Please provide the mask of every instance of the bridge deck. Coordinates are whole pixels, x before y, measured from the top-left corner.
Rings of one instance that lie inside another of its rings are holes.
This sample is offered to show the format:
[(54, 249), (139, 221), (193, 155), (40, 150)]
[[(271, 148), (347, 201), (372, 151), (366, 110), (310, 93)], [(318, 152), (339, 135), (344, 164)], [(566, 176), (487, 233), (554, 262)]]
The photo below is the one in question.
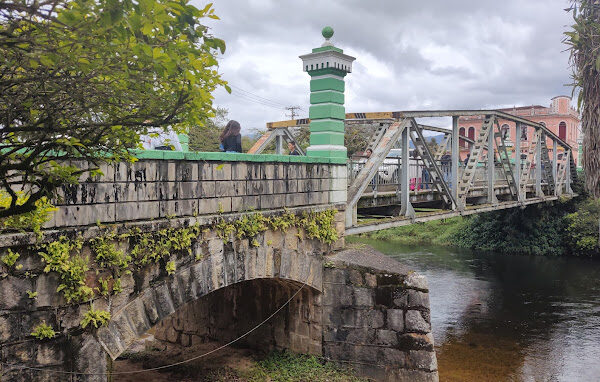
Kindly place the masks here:
[[(347, 227), (345, 231), (345, 235), (351, 235), (387, 229), (411, 224), (444, 219), (461, 216), (465, 216), (474, 214), (524, 206), (534, 204), (558, 200), (560, 196), (550, 196), (542, 198), (530, 198), (522, 202), (515, 201), (501, 202), (494, 204), (485, 204), (467, 207), (462, 211), (452, 211), (417, 213), (414, 218), (402, 217), (403, 216), (377, 220), (377, 222), (369, 222), (351, 227)], [(577, 196), (575, 194), (569, 196)]]

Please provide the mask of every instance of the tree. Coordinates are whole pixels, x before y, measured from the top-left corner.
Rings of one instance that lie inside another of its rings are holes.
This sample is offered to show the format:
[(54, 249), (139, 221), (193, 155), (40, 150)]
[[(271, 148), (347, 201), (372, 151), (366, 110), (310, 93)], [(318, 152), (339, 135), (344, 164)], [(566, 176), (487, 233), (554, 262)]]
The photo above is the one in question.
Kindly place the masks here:
[(572, 31), (565, 32), (565, 42), (569, 45), (571, 52), (571, 62), (573, 70), (574, 90), (579, 90), (578, 103), (582, 118), (581, 122), (583, 135), (583, 165), (586, 183), (586, 190), (596, 198), (600, 198), (600, 2), (596, 0), (575, 0), (572, 9), (575, 23), (572, 27)]
[(190, 150), (195, 151), (210, 152), (219, 151), (220, 140), (219, 138), (228, 121), (228, 110), (224, 108), (218, 107), (215, 110), (215, 117), (208, 119), (205, 124), (193, 126), (189, 130), (189, 144)]
[(217, 19), (210, 4), (202, 9), (190, 5), (187, 0), (21, 0), (0, 0), (0, 192), (11, 197), (10, 205), (0, 208), (0, 218), (33, 210), (36, 202), (44, 197), (53, 197), (58, 186), (75, 182), (87, 169), (67, 164), (72, 159), (84, 159), (96, 167), (103, 162), (133, 160), (131, 149), (138, 147), (140, 135), (152, 128), (169, 126), (177, 132), (184, 132), (191, 126), (204, 123), (213, 114), (211, 92), (218, 86), (227, 86), (218, 73), (216, 55), (225, 51), (225, 42), (210, 35), (199, 20), (206, 17)]

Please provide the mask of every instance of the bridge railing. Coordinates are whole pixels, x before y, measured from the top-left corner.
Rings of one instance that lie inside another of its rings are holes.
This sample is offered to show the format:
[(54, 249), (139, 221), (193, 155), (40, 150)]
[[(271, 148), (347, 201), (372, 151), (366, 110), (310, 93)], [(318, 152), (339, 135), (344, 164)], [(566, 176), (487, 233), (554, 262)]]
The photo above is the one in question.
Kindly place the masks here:
[[(401, 181), (400, 177), (402, 166), (401, 158), (395, 157), (386, 159), (386, 163), (380, 165), (377, 173), (371, 180), (364, 193), (365, 197), (367, 195), (374, 197), (381, 193), (400, 192)], [(427, 168), (422, 160), (418, 158), (409, 158), (409, 191), (412, 193), (422, 192), (423, 193), (435, 193), (433, 189), (433, 184), (429, 175)], [(473, 189), (480, 189), (485, 187), (488, 177), (488, 166), (486, 162), (478, 166), (474, 179)], [(366, 160), (362, 158), (358, 159), (350, 159), (348, 162), (348, 168), (349, 184), (351, 184), (356, 176), (364, 166)], [(452, 189), (452, 169), (450, 163), (438, 159), (437, 163), (444, 179), (448, 184)], [(495, 186), (500, 187), (507, 185), (507, 180), (504, 171), (495, 165), (494, 170)], [(464, 163), (461, 161), (458, 171), (458, 177), (460, 178), (464, 170)], [(530, 178), (529, 183), (534, 184), (533, 174)], [(513, 163), (513, 170), (515, 166)]]

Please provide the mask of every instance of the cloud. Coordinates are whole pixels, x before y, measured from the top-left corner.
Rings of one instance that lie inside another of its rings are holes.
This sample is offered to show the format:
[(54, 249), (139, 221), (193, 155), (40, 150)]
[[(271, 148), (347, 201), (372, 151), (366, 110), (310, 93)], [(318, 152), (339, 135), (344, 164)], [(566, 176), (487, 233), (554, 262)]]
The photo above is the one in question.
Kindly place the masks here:
[[(570, 3), (566, 0), (507, 0), (501, 1), (433, 0), (420, 2), (389, 0), (382, 1), (332, 0), (326, 2), (257, 0), (246, 1), (222, 0), (213, 4), (221, 20), (207, 23), (213, 33), (227, 42), (227, 51), (220, 59), (220, 72), (234, 87), (232, 96), (222, 90), (215, 92), (215, 104), (229, 109), (230, 118), (240, 121), (245, 130), (264, 127), (266, 122), (286, 119), (284, 106), (302, 106), (301, 117), (308, 115), (309, 77), (302, 70), (299, 56), (322, 44), (321, 28), (329, 24), (336, 30), (332, 42), (356, 58), (354, 71), (346, 77), (346, 110), (351, 112), (427, 109), (475, 109), (536, 104), (548, 105), (552, 97), (559, 94), (569, 94), (570, 70), (561, 35), (570, 21), (570, 15), (563, 10)], [(197, 6), (204, 6), (197, 0), (193, 0)]]

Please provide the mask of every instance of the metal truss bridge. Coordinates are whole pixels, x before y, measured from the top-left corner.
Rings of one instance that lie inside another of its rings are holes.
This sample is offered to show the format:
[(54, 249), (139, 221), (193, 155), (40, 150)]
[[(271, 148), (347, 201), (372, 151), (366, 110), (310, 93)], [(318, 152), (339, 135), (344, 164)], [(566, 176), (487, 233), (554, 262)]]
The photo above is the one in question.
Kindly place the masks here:
[[(370, 157), (348, 160), (348, 190), (346, 212), (346, 234), (361, 233), (432, 220), (524, 206), (573, 196), (571, 185), (576, 179), (577, 173), (570, 146), (542, 124), (496, 110), (445, 110), (441, 111), (412, 111), (369, 113), (346, 113), (345, 125), (361, 125), (373, 131), (366, 150), (372, 149)], [(249, 152), (259, 153), (275, 141), (277, 153), (282, 153), (283, 141), (295, 141), (289, 129), (309, 124), (309, 119), (267, 123), (268, 131)], [(459, 117), (483, 116), (483, 122), (474, 140), (459, 135)], [(508, 142), (500, 127), (499, 120), (515, 122), (517, 137), (521, 137), (522, 129), (533, 128), (531, 139), (524, 142), (517, 138), (514, 143)], [(419, 119), (443, 118), (452, 117), (452, 130), (418, 123)], [(443, 134), (443, 138), (435, 150), (426, 142), (427, 130)], [(369, 219), (361, 223), (357, 216), (373, 214), (391, 216), (384, 219)], [(468, 156), (461, 160), (459, 140), (468, 144)]]

